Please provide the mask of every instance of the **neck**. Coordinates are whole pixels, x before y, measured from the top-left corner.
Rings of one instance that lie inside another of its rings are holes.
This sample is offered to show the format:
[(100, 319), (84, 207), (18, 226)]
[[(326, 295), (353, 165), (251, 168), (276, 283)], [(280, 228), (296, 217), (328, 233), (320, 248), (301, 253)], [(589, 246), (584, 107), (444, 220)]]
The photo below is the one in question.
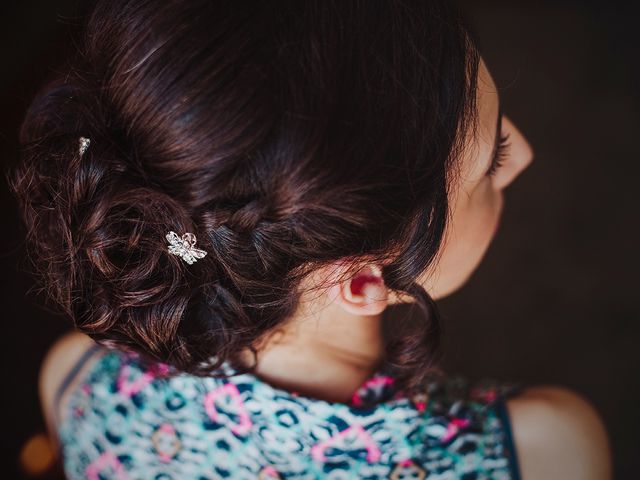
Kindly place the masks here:
[(382, 315), (361, 316), (350, 314), (335, 304), (328, 304), (319, 309), (315, 305), (313, 314), (307, 313), (302, 305), (301, 312), (284, 325), (283, 329), (260, 347), (255, 374), (275, 386), (309, 396), (326, 400), (343, 402), (348, 401), (353, 393), (382, 363), (384, 356), (384, 344), (382, 332)]

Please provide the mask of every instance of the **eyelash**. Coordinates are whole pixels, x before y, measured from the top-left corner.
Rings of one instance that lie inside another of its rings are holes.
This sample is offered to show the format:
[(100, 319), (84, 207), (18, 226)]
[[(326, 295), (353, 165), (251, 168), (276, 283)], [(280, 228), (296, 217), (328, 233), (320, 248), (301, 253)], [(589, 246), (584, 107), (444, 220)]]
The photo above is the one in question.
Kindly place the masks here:
[(508, 152), (510, 145), (508, 141), (509, 137), (508, 133), (504, 135), (501, 135), (499, 144), (489, 169), (486, 174), (491, 177), (494, 176), (497, 171), (503, 164), (506, 157), (508, 157)]

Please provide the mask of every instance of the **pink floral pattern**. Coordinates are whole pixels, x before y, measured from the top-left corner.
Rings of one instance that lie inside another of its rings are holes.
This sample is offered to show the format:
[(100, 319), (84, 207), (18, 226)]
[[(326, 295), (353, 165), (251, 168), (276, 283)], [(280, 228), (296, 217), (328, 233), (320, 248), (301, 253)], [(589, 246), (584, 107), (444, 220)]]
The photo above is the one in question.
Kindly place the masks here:
[(59, 433), (67, 478), (93, 480), (147, 478), (166, 480), (171, 478), (242, 479), (382, 478), (401, 479), (457, 478), (518, 479), (518, 467), (503, 399), (518, 392), (518, 386), (494, 382), (470, 383), (460, 377), (439, 377), (425, 384), (423, 392), (408, 396), (394, 386), (394, 377), (384, 368), (365, 381), (347, 404), (324, 401), (274, 387), (250, 374), (234, 375), (228, 378), (200, 377), (173, 374), (168, 366), (143, 361), (137, 357), (113, 350), (104, 350), (99, 359), (91, 366), (69, 394), (63, 410)]

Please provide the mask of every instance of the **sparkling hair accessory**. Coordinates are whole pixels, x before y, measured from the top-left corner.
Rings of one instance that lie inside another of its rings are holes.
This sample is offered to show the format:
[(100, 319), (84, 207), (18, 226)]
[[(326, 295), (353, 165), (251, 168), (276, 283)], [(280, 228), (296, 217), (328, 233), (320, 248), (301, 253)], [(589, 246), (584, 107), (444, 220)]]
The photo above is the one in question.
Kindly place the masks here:
[(166, 234), (166, 238), (169, 243), (168, 250), (171, 253), (182, 258), (186, 263), (191, 264), (195, 263), (199, 259), (203, 258), (207, 253), (206, 251), (194, 248), (196, 241), (196, 236), (193, 234), (188, 232), (181, 236), (172, 231)]
[(80, 156), (82, 156), (90, 145), (90, 139), (86, 137), (79, 137), (79, 152)]
[[(170, 253), (180, 257), (188, 264), (193, 264), (199, 259), (203, 258), (207, 253), (206, 251), (195, 248), (196, 236), (189, 232), (185, 233), (181, 237), (173, 231), (166, 234), (166, 238), (169, 243), (168, 250)], [(78, 140), (79, 146), (79, 155), (82, 156), (86, 151), (90, 144), (90, 138), (80, 136)]]

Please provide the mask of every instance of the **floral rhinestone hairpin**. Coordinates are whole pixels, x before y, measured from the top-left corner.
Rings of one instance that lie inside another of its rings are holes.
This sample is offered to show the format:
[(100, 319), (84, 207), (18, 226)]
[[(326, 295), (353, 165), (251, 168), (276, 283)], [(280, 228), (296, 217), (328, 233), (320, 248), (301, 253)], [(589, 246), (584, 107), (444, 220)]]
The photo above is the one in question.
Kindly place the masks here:
[(194, 234), (188, 232), (181, 236), (172, 231), (171, 231), (165, 235), (170, 245), (168, 247), (169, 252), (182, 258), (186, 263), (191, 264), (195, 263), (199, 259), (203, 258), (207, 253), (206, 251), (195, 248), (196, 238)]
[[(186, 263), (191, 264), (206, 256), (207, 252), (203, 250), (195, 248), (196, 236), (189, 232), (185, 233), (181, 237), (173, 231), (166, 234), (166, 238), (169, 243), (168, 250), (171, 254), (181, 257)], [(86, 137), (78, 137), (78, 152), (81, 157), (86, 151), (90, 144), (90, 139)]]

